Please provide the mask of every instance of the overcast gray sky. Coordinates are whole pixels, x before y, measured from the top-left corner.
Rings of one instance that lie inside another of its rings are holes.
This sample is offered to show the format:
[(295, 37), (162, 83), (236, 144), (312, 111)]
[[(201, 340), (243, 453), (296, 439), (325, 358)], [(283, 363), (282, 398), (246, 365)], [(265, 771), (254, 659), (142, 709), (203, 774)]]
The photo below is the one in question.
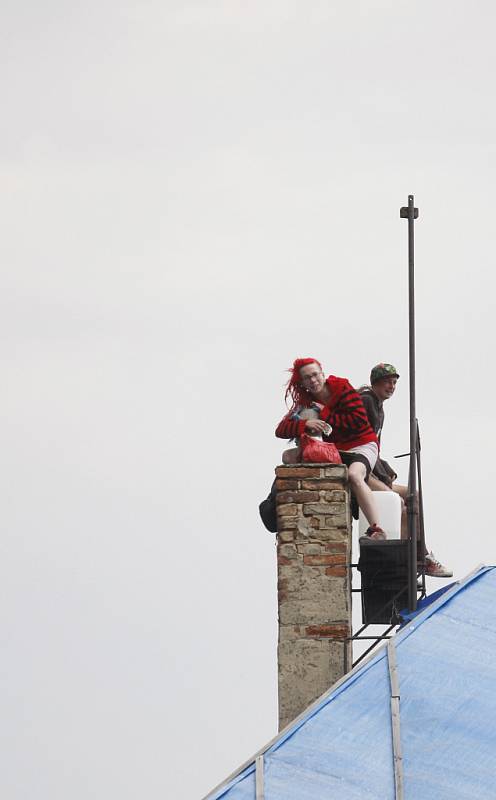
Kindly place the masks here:
[(424, 483), (429, 544), (460, 578), (480, 562), (495, 563), (489, 499), (494, 491), (493, 348), (496, 151), (494, 4), (489, 2), (374, 0), (367, 2), (202, 2), (90, 0), (86, 3), (6, 1), (2, 3), (0, 173), (3, 375), (1, 590), (1, 796), (7, 800), (194, 799), (202, 796), (276, 732), (276, 610), (274, 540), (259, 523), (257, 505), (267, 492), (283, 446), (272, 434), (282, 413), (285, 370), (296, 356), (316, 356), (328, 371), (362, 384), (376, 361), (392, 361), (402, 374), (395, 398), (388, 404), (383, 446), (387, 457), (408, 447), (406, 224), (398, 214), (412, 192), (420, 209), (417, 234), (418, 411), (423, 435)]

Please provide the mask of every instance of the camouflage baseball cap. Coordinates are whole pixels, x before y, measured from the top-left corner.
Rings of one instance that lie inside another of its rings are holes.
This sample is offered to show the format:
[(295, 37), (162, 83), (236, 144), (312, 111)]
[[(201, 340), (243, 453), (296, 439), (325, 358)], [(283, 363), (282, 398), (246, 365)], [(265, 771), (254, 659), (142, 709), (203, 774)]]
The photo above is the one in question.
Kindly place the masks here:
[(381, 362), (372, 368), (370, 376), (370, 383), (373, 384), (385, 377), (394, 377), (398, 378), (400, 377), (396, 369), (393, 365), (386, 363)]

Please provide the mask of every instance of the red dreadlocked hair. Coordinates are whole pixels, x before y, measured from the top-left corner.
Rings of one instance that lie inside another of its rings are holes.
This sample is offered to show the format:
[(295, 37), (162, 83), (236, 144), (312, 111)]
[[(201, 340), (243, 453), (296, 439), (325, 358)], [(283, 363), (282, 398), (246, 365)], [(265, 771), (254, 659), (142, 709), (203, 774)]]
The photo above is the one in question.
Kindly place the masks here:
[(291, 398), (292, 404), (290, 411), (293, 411), (296, 407), (301, 406), (309, 407), (312, 402), (312, 397), (309, 391), (302, 386), (300, 382), (300, 369), (309, 364), (316, 363), (322, 370), (322, 366), (318, 360), (313, 358), (298, 358), (293, 363), (293, 367), (288, 370), (291, 375), (286, 387), (285, 398), (287, 404), (288, 395)]

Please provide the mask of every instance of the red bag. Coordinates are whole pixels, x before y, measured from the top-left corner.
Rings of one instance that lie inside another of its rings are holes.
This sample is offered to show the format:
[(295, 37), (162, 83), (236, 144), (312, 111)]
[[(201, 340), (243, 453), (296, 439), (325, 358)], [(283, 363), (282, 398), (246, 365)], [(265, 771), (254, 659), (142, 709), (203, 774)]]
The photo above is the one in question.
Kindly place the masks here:
[(301, 459), (306, 462), (321, 463), (342, 463), (339, 452), (334, 444), (317, 439), (312, 437), (307, 434), (303, 434), (300, 438)]

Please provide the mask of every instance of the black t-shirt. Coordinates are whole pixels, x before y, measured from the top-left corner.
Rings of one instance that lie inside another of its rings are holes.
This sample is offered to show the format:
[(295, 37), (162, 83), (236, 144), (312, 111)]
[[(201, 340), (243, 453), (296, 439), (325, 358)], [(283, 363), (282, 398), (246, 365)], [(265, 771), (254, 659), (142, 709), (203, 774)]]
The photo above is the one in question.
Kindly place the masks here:
[[(381, 434), (384, 423), (384, 416), (383, 403), (377, 396), (370, 387), (363, 387), (359, 392), (371, 426), (376, 434), (380, 443)], [(372, 472), (375, 477), (390, 487), (397, 476), (397, 475), (387, 462), (379, 457)]]

